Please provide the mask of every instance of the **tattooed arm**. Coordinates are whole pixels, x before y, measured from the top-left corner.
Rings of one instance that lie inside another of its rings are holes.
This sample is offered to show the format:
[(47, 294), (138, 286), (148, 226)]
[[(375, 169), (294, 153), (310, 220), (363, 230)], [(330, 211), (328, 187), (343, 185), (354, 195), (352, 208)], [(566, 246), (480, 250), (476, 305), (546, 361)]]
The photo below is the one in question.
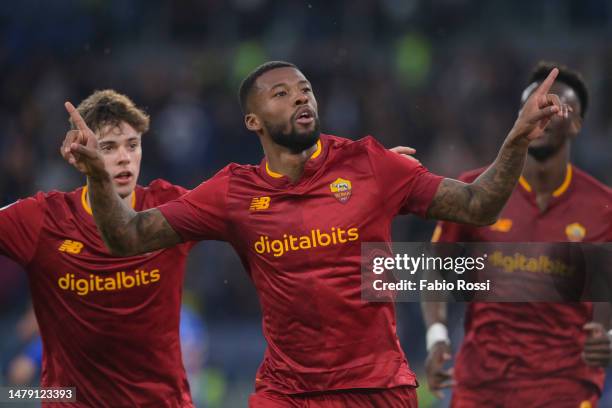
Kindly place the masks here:
[(95, 221), (103, 239), (112, 254), (118, 256), (128, 256), (147, 252), (176, 245), (182, 241), (181, 237), (173, 230), (159, 210), (153, 209), (137, 212), (125, 204), (116, 192), (110, 176), (105, 168), (103, 160), (97, 148), (97, 140), (95, 135), (89, 128), (72, 104), (66, 103), (66, 107), (77, 129), (68, 132), (62, 146), (61, 153), (67, 161), (87, 176), (89, 195)]
[(454, 179), (445, 179), (441, 182), (437, 192), (428, 210), (427, 216), (430, 218), (476, 225), (488, 225), (494, 223), (510, 196), (522, 171), (529, 142), (506, 140), (497, 158), (492, 165), (473, 182), (469, 184)]
[(529, 144), (532, 140), (542, 136), (546, 127), (554, 115), (566, 118), (570, 108), (566, 105), (562, 105), (558, 97), (548, 92), (558, 73), (558, 69), (554, 69), (524, 104), (513, 127), (507, 137), (496, 159), (490, 167), (473, 182), (469, 184), (450, 179), (443, 179), (426, 215), (430, 218), (477, 225), (488, 225), (494, 223), (510, 196), (522, 171)]
[(183, 241), (172, 228), (159, 210), (155, 208), (144, 211), (137, 212), (125, 204), (116, 193), (107, 173), (105, 177), (88, 176), (89, 197), (92, 205), (94, 218), (103, 239), (112, 254), (118, 256), (129, 256), (153, 251), (159, 249), (173, 246)]

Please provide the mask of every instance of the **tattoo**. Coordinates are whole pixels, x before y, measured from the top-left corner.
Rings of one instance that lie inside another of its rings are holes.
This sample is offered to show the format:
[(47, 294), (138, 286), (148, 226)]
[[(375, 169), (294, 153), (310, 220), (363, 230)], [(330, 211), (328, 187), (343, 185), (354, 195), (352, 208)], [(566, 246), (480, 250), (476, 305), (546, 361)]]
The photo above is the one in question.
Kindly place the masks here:
[(106, 245), (114, 256), (129, 256), (148, 252), (176, 245), (182, 241), (180, 237), (172, 228), (159, 210), (154, 208), (146, 211), (138, 212), (127, 206), (116, 193), (109, 178), (88, 178), (89, 196), (95, 221)]
[(133, 249), (139, 252), (149, 252), (156, 249), (164, 248), (173, 246), (183, 241), (180, 237), (169, 224), (161, 212), (156, 208), (136, 213), (132, 221), (135, 225), (136, 234), (140, 239), (139, 246)]
[(517, 142), (510, 140), (506, 140), (493, 164), (473, 182), (469, 184), (450, 179), (444, 179), (440, 185), (426, 215), (430, 218), (482, 226), (494, 223), (510, 196), (515, 187), (524, 165), (528, 142)]

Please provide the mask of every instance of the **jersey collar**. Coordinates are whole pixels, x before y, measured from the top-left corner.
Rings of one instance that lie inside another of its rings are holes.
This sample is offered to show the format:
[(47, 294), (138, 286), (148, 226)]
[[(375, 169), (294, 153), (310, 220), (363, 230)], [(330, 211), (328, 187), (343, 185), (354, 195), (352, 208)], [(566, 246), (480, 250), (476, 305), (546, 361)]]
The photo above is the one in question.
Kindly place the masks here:
[[(301, 180), (308, 178), (315, 170), (319, 168), (323, 161), (326, 151), (326, 142), (321, 134), (316, 145), (317, 147), (314, 153), (309, 158), (304, 167), (304, 173), (301, 179), (295, 184), (299, 184)], [(291, 184), (290, 180), (284, 175), (271, 170), (265, 157), (264, 157), (260, 166), (260, 174), (271, 184), (276, 187), (287, 186)]]
[[(85, 187), (84, 185), (81, 195), (81, 203), (83, 208), (89, 215), (93, 215), (92, 211), (88, 203), (87, 196), (88, 188), (87, 184)], [(136, 204), (136, 194), (135, 189), (132, 193), (131, 198), (131, 205), (133, 209), (135, 208)]]
[[(562, 196), (568, 189), (571, 183), (573, 176), (573, 167), (568, 162), (566, 169), (566, 173), (565, 178), (561, 185), (557, 189), (553, 191), (552, 196), (555, 198)], [(519, 183), (523, 190), (529, 193), (531, 193), (533, 189), (532, 188), (525, 178), (521, 175), (519, 179)]]

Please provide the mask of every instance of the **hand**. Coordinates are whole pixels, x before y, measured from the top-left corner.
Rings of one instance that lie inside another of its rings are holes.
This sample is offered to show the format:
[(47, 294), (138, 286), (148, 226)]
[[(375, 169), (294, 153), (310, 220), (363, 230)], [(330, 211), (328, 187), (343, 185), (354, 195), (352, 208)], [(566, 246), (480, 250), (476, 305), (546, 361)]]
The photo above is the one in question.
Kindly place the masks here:
[(587, 331), (587, 339), (585, 340), (584, 349), (582, 355), (583, 360), (590, 366), (605, 367), (609, 366), (612, 359), (612, 340), (609, 334), (605, 330), (603, 326), (599, 323), (593, 322), (589, 322), (583, 326), (583, 330)]
[(552, 117), (556, 115), (562, 118), (568, 118), (569, 114), (572, 110), (570, 106), (562, 103), (557, 95), (548, 93), (560, 70), (556, 68), (550, 72), (548, 76), (531, 95), (527, 100), (520, 111), (517, 119), (510, 133), (514, 138), (525, 139), (529, 142), (542, 136), (546, 127), (551, 121)]
[(421, 164), (419, 160), (411, 156), (412, 155), (416, 153), (416, 150), (410, 147), (402, 146), (397, 146), (388, 150), (390, 150), (390, 151), (401, 155), (408, 159), (413, 161), (419, 164)]
[(98, 145), (96, 136), (86, 124), (77, 110), (70, 102), (66, 102), (65, 106), (71, 118), (77, 129), (68, 131), (61, 148), (60, 152), (63, 157), (67, 161), (81, 172), (91, 177), (103, 175), (107, 175), (102, 157), (98, 151)]
[(425, 370), (430, 391), (438, 398), (443, 398), (442, 389), (450, 388), (455, 385), (452, 378), (453, 372), (453, 368), (445, 369), (443, 367), (446, 362), (451, 360), (451, 352), (450, 345), (441, 341), (434, 344), (429, 353), (425, 362)]

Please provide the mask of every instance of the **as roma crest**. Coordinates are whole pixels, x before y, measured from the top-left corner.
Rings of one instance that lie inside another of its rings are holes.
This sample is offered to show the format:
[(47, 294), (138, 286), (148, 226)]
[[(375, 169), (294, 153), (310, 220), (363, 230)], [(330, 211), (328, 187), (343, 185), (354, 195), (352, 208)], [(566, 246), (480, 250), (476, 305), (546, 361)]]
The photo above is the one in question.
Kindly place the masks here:
[(586, 230), (584, 226), (583, 226), (579, 223), (572, 223), (567, 226), (565, 230), (567, 236), (570, 242), (578, 242), (582, 241), (586, 234)]
[(330, 184), (330, 189), (335, 198), (341, 203), (346, 203), (350, 199), (352, 192), (352, 186), (350, 181), (342, 178), (338, 178)]

